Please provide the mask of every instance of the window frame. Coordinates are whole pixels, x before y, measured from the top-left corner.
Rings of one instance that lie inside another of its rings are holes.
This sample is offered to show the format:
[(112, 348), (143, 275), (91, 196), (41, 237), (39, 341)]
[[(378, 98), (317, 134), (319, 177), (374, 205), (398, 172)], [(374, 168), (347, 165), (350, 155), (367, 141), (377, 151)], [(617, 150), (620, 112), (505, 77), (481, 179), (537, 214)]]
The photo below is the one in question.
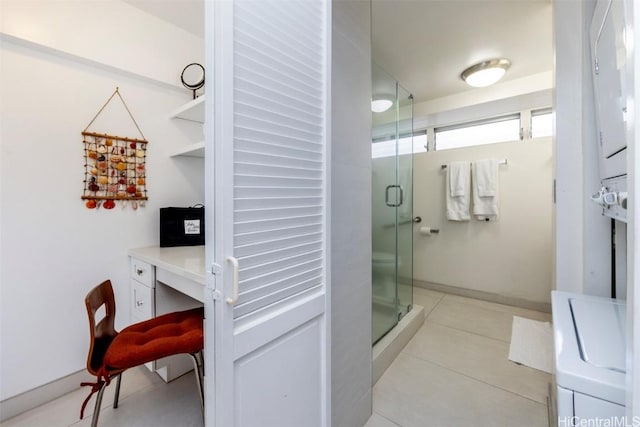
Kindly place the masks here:
[[(408, 138), (412, 138), (411, 145), (412, 147), (411, 154), (414, 154), (428, 151), (428, 138), (426, 129), (420, 129), (412, 132), (408, 132), (398, 135), (398, 140), (400, 141)], [(396, 154), (376, 155), (374, 148), (375, 144), (382, 144), (396, 140), (395, 135), (388, 135), (375, 138), (372, 138), (372, 159), (378, 158), (389, 157)], [(416, 144), (417, 141), (413, 140), (417, 137), (424, 137), (424, 144)], [(399, 155), (404, 155), (409, 154), (409, 152), (400, 152)], [(416, 147), (423, 147), (424, 149), (416, 150)]]
[[(433, 143), (434, 151), (442, 151), (450, 149), (459, 149), (492, 144), (497, 143), (522, 141), (523, 139), (522, 116), (520, 112), (513, 113), (490, 117), (482, 119), (467, 121), (449, 125), (441, 126), (434, 126), (433, 135)], [(501, 141), (496, 141), (478, 144), (447, 148), (438, 149), (437, 145), (438, 145), (437, 139), (438, 133), (464, 129), (504, 122), (518, 120), (518, 139)]]
[(536, 117), (549, 114), (553, 119), (553, 107), (545, 107), (543, 108), (534, 109), (530, 110), (529, 127), (529, 134), (528, 132), (529, 139), (534, 139), (545, 138), (553, 136), (553, 123), (551, 124), (552, 128), (551, 130), (551, 134), (547, 135), (537, 136), (533, 137), (534, 128), (533, 123), (534, 117)]
[[(479, 119), (467, 120), (443, 125), (437, 124), (418, 127), (411, 132), (401, 133), (398, 137), (402, 139), (410, 136), (414, 138), (426, 135), (426, 143), (423, 145), (425, 150), (416, 150), (416, 145), (414, 141), (413, 146), (413, 154), (433, 151), (444, 151), (448, 149), (442, 149), (438, 150), (436, 144), (436, 135), (438, 131), (446, 131), (516, 119), (520, 119), (519, 134), (519, 139), (458, 147), (449, 149), (458, 149), (483, 146), (498, 143), (505, 143), (528, 142), (550, 137), (554, 134), (533, 137), (533, 126), (532, 122), (534, 117), (547, 114), (553, 114), (553, 107), (548, 105), (543, 107), (528, 108), (516, 111)], [(396, 139), (396, 134), (387, 134), (371, 139), (372, 144), (394, 140)], [(391, 156), (392, 154), (385, 156), (374, 156), (372, 151), (372, 158), (377, 158)]]

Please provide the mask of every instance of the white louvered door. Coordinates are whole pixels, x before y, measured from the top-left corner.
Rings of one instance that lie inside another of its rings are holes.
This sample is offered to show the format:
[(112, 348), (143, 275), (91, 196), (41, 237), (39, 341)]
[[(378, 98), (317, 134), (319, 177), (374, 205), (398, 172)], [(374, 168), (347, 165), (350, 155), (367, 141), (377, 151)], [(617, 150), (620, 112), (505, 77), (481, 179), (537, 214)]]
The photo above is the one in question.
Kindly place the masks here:
[(281, 427), (326, 426), (330, 425), (328, 281), (328, 191), (330, 43), (330, 2), (325, 0), (207, 1), (207, 50), (207, 73), (207, 203), (208, 223), (215, 227), (207, 237), (207, 256), (213, 263), (208, 289), (212, 304), (206, 304), (206, 426)]

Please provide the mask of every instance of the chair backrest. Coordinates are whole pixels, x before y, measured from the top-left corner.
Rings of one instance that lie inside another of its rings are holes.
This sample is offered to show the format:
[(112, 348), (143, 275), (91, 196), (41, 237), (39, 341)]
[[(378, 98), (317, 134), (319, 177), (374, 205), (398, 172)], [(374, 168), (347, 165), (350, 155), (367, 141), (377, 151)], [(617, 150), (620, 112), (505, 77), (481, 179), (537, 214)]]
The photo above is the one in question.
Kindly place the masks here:
[[(104, 355), (111, 342), (118, 333), (115, 329), (115, 318), (116, 310), (114, 294), (110, 280), (106, 280), (91, 290), (87, 295), (85, 299), (85, 303), (89, 320), (90, 332), (90, 346), (87, 361), (87, 369), (92, 375), (97, 375), (98, 371), (102, 365)], [(100, 319), (96, 319), (96, 314), (103, 304), (105, 308), (104, 313), (104, 317)]]

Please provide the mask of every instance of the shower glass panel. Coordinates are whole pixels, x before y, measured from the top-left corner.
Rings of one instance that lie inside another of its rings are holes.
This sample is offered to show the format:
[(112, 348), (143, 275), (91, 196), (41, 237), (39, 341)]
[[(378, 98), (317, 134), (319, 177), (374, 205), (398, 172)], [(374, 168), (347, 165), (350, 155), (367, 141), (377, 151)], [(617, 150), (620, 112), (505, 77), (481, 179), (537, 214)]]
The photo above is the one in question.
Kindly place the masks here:
[(412, 154), (413, 102), (411, 94), (403, 88), (390, 76), (380, 68), (373, 64), (373, 99), (384, 99), (393, 102), (387, 111), (373, 112), (372, 151), (373, 174), (372, 179), (372, 295), (372, 338), (374, 344), (394, 327), (398, 322), (412, 308), (412, 249), (413, 245), (412, 178), (413, 158)]

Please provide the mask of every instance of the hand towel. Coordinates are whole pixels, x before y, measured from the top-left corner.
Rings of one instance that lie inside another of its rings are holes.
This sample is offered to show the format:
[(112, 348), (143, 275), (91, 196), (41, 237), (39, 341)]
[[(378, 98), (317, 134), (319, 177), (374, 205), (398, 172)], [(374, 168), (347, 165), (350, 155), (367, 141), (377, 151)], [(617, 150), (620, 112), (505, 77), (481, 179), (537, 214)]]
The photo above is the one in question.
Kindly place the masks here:
[(469, 162), (453, 162), (448, 165), (448, 173), (450, 178), (449, 183), (449, 189), (451, 197), (464, 196), (467, 189), (465, 185), (469, 179)]
[(479, 220), (485, 221), (490, 220), (494, 221), (498, 219), (499, 210), (498, 207), (498, 161), (495, 159), (485, 159), (473, 162), (472, 171), (473, 205), (473, 214)]
[(446, 207), (447, 219), (453, 221), (466, 221), (470, 220), (469, 205), (470, 207), (470, 162), (453, 162), (448, 165), (446, 177)]

